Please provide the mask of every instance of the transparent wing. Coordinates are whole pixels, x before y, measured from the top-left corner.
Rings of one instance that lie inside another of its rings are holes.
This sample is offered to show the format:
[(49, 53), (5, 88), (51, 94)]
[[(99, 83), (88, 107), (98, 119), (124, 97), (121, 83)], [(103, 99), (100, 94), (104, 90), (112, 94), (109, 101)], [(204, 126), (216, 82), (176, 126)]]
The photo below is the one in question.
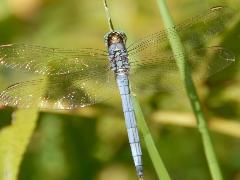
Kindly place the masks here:
[[(34, 106), (38, 102), (39, 108), (44, 109), (75, 109), (86, 106), (94, 104), (108, 99), (112, 97), (113, 92), (115, 89), (115, 83), (113, 75), (111, 72), (105, 72), (105, 76), (103, 76), (102, 71), (96, 71), (93, 76), (80, 76), (81, 72), (70, 73), (62, 75), (58, 75), (39, 78), (33, 80), (17, 83), (10, 86), (4, 91), (0, 95), (0, 102), (5, 105), (18, 107), (23, 108), (28, 108)], [(43, 87), (46, 87), (46, 90), (42, 90)], [(44, 82), (47, 86), (43, 86)], [(45, 92), (44, 95), (40, 93)]]
[[(174, 57), (170, 51), (167, 53), (163, 54), (160, 56), (146, 56), (144, 61), (140, 60), (135, 60), (131, 62), (131, 71), (130, 78), (133, 90), (137, 92), (141, 92), (143, 91), (147, 92), (156, 91), (160, 91), (164, 92), (171, 91), (178, 92), (182, 95), (184, 89), (182, 81), (180, 77), (180, 73), (177, 66), (176, 61)], [(187, 54), (187, 62), (192, 73), (193, 80), (197, 83), (197, 82), (207, 78), (227, 67), (235, 62), (235, 57), (233, 53), (228, 50), (218, 46), (212, 46), (214, 47), (203, 48), (197, 49), (192, 52)], [(141, 58), (144, 58), (143, 55)]]
[(167, 36), (167, 32), (171, 34), (173, 32), (177, 31), (186, 50), (189, 52), (193, 49), (200, 48), (204, 47), (204, 46), (220, 33), (223, 32), (226, 26), (234, 14), (233, 10), (227, 7), (222, 7), (218, 6), (220, 7), (215, 7), (208, 10), (198, 15), (188, 19), (172, 28), (155, 33), (147, 36), (130, 45), (128, 48), (129, 55), (138, 57), (142, 55), (150, 55), (148, 56), (159, 54), (165, 49), (169, 47)]
[[(14, 69), (23, 71), (32, 72), (35, 74), (39, 74), (39, 76), (30, 80), (17, 83), (10, 86), (0, 94), (0, 102), (6, 105), (26, 108), (34, 106), (37, 100), (40, 108), (63, 109), (74, 109), (97, 103), (110, 98), (112, 93), (115, 88), (114, 74), (109, 71), (109, 65), (106, 53), (104, 51), (92, 49), (74, 50), (68, 50), (47, 48), (38, 46), (23, 45), (19, 44), (12, 45), (0, 46), (0, 63), (4, 66)], [(46, 87), (42, 95), (42, 88)], [(46, 86), (41, 85), (46, 82)]]
[(131, 63), (131, 76), (132, 86), (137, 91), (148, 90), (155, 91), (166, 91), (183, 89), (177, 66), (168, 42), (167, 36), (167, 32), (170, 33), (177, 31), (182, 41), (187, 58), (193, 72), (193, 77), (195, 81), (199, 81), (203, 76), (195, 72), (203, 66), (208, 69), (200, 69), (207, 74), (203, 74), (208, 77), (216, 73), (235, 61), (235, 57), (231, 52), (221, 47), (216, 46), (211, 47), (207, 47), (214, 37), (223, 32), (228, 22), (234, 14), (233, 10), (227, 7), (214, 7), (199, 15), (188, 19), (182, 23), (175, 26), (175, 27), (149, 35), (132, 44), (128, 47), (130, 63)]
[(31, 72), (43, 75), (52, 75), (65, 74), (73, 72), (78, 72), (81, 70), (87, 73), (93, 68), (96, 69), (100, 66), (106, 66), (107, 58), (107, 54), (105, 51), (97, 49), (68, 50), (56, 48), (49, 48), (45, 47), (22, 44), (12, 44), (8, 45), (4, 45), (0, 46), (0, 64), (9, 68), (20, 70), (28, 72)]

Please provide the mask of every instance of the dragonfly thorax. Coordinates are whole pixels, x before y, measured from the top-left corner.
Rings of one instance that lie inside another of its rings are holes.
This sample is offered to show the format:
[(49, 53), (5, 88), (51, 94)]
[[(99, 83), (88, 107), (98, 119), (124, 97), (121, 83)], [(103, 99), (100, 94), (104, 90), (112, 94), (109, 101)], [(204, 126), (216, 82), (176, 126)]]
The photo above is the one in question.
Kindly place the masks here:
[(105, 37), (105, 42), (107, 46), (108, 50), (108, 54), (110, 65), (111, 70), (115, 72), (114, 73), (118, 74), (123, 73), (128, 73), (129, 69), (128, 55), (126, 47), (125, 48), (126, 37), (125, 33), (121, 32), (109, 32)]

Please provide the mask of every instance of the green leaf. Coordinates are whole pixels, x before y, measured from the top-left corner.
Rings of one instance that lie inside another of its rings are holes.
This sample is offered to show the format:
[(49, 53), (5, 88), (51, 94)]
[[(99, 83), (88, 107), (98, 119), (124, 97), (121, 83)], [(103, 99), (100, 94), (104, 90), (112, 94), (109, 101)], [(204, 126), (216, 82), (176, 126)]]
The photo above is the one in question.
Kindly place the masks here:
[[(32, 134), (36, 126), (37, 121), (38, 117), (38, 110), (37, 106), (39, 97), (34, 97), (35, 101), (35, 107), (30, 109), (19, 109), (15, 111), (12, 115), (12, 124), (4, 128), (0, 131), (0, 179), (9, 180), (13, 180), (17, 179), (20, 167), (21, 162), (24, 154), (26, 150)], [(44, 85), (46, 84), (44, 83), (40, 85), (39, 90), (42, 89), (42, 95), (45, 90)]]

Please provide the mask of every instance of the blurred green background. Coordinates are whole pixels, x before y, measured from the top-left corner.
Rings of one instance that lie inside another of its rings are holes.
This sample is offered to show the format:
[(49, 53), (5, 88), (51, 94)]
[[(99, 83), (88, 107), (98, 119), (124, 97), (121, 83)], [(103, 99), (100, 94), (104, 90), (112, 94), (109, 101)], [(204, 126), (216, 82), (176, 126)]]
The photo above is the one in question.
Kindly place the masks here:
[[(78, 179), (85, 180), (95, 179), (100, 180), (125, 180), (136, 179), (135, 170), (131, 156), (119, 97), (115, 97), (113, 101), (107, 102), (72, 113), (41, 112), (38, 122), (20, 167), (19, 180), (74, 180)], [(74, 0), (0, 0), (0, 44), (17, 43), (35, 44), (52, 47), (73, 48), (73, 49), (90, 47), (104, 49), (103, 37), (108, 30), (102, 0), (89, 1)], [(191, 109), (186, 98), (182, 96), (154, 93), (141, 100), (141, 104), (158, 149), (172, 178), (176, 180), (206, 180), (211, 179), (205, 158), (199, 133), (194, 126), (194, 120), (192, 116)], [(198, 90), (201, 95), (202, 103), (209, 122), (214, 145), (225, 179), (230, 180), (240, 180), (240, 77), (239, 62), (203, 83)], [(134, 0), (109, 0), (110, 11), (116, 28), (125, 31), (128, 37), (129, 43), (145, 35), (159, 31), (163, 28), (160, 15), (156, 5), (156, 1)], [(168, 3), (175, 22), (179, 22), (206, 9), (223, 3), (238, 10), (240, 6), (239, 0), (220, 1), (216, 0), (185, 0), (177, 1), (169, 0)], [(236, 57), (240, 57), (240, 12), (236, 17), (233, 25), (225, 35), (221, 44), (233, 51)], [(157, 178), (143, 142), (142, 141), (145, 173), (145, 180), (152, 180)], [(13, 109), (3, 107), (0, 111), (0, 130), (10, 126)], [(0, 75), (0, 89), (8, 81)]]

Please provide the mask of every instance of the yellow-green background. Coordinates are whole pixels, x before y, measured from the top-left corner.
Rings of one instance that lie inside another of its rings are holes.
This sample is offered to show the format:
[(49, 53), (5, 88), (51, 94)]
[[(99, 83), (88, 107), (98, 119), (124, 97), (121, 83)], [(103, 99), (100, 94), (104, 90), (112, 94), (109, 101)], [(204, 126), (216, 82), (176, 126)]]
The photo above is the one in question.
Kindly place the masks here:
[[(135, 171), (131, 157), (119, 97), (115, 97), (112, 102), (104, 102), (96, 106), (83, 109), (75, 113), (61, 113), (41, 112), (35, 129), (20, 167), (19, 179), (24, 180), (89, 180), (93, 179), (104, 180), (119, 180), (136, 179)], [(108, 30), (102, 0), (0, 0), (0, 44), (17, 43), (34, 44), (53, 47), (74, 48), (74, 49), (90, 47), (97, 48), (104, 48), (103, 37)], [(211, 180), (204, 154), (198, 129), (193, 128), (191, 113), (188, 103), (184, 97), (168, 96), (157, 94), (151, 94), (140, 102), (161, 156), (173, 180)], [(230, 180), (240, 180), (240, 77), (239, 62), (211, 79), (198, 89), (201, 94), (203, 107), (212, 127), (211, 133), (216, 151), (225, 179)], [(155, 0), (148, 1), (144, 0), (109, 0), (110, 11), (116, 28), (125, 31), (128, 37), (128, 42), (132, 42), (145, 35), (159, 31), (163, 28), (161, 19)], [(176, 1), (170, 0), (168, 3), (175, 22), (179, 22), (210, 7), (224, 3), (235, 9), (240, 9), (240, 2), (236, 0), (223, 1), (191, 0), (184, 0)], [(223, 39), (222, 45), (232, 50), (238, 60), (240, 50), (240, 18), (235, 18), (234, 25)], [(146, 180), (158, 179), (157, 178), (143, 142), (142, 144), (145, 175)], [(12, 115), (12, 108), (0, 109), (0, 130), (2, 131), (10, 126)], [(23, 133), (24, 129), (14, 131), (11, 137), (13, 143)], [(0, 75), (0, 89), (7, 79)], [(26, 115), (24, 120), (20, 122), (24, 124), (30, 124)], [(0, 149), (10, 141), (6, 142), (2, 139)], [(235, 16), (240, 17), (240, 13)], [(11, 159), (6, 164), (11, 163)]]

